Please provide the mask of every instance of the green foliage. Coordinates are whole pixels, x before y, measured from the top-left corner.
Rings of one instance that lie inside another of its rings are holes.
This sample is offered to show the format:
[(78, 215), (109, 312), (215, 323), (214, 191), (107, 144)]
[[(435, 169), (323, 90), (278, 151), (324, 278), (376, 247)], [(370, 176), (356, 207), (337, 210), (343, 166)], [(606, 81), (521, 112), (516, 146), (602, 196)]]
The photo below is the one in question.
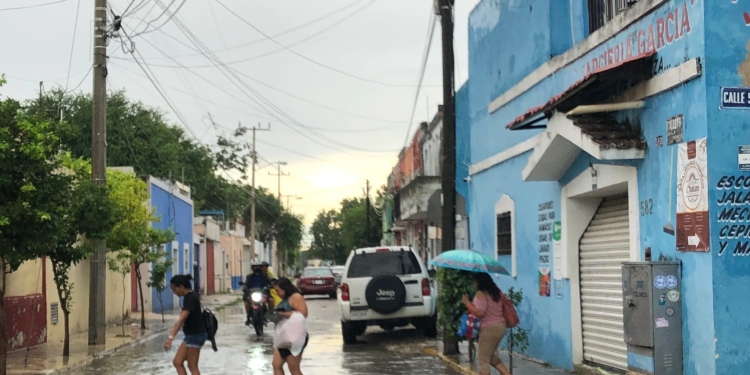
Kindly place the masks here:
[(160, 308), (163, 324), (165, 321), (165, 317), (161, 291), (165, 290), (167, 285), (166, 280), (167, 274), (174, 262), (170, 259), (166, 259), (166, 254), (161, 254), (164, 256), (152, 263), (153, 265), (147, 286), (150, 288), (153, 287), (158, 291), (157, 296), (160, 304)]
[[(510, 329), (508, 334), (503, 341), (502, 346), (503, 347), (511, 352), (516, 352), (525, 353), (529, 345), (529, 340), (528, 331), (519, 325)], [(515, 289), (511, 287), (508, 291), (507, 296), (513, 303), (516, 308), (517, 308), (523, 300), (524, 295), (522, 290), (515, 291)]]
[(303, 235), (303, 226), (302, 217), (284, 210), (277, 221), (277, 232), (280, 234), (276, 237), (277, 245), (277, 252), (279, 259), (287, 268), (297, 266), (300, 260), (300, 248)]
[(311, 228), (313, 239), (310, 250), (313, 256), (320, 259), (333, 261), (337, 264), (343, 264), (352, 249), (378, 245), (380, 241), (382, 228), (382, 218), (375, 213), (372, 204), (369, 211), (370, 221), (369, 233), (366, 225), (368, 212), (365, 198), (348, 198), (341, 201), (341, 207), (338, 211), (332, 210), (319, 212)]
[(462, 302), (462, 297), (465, 295), (474, 296), (475, 290), (470, 272), (443, 268), (438, 269), (439, 292), (437, 304), (439, 314), (438, 323), (439, 327), (444, 330), (444, 334), (456, 339), (463, 340), (456, 335), (459, 328), (459, 321), (462, 315), (466, 313), (466, 309)]

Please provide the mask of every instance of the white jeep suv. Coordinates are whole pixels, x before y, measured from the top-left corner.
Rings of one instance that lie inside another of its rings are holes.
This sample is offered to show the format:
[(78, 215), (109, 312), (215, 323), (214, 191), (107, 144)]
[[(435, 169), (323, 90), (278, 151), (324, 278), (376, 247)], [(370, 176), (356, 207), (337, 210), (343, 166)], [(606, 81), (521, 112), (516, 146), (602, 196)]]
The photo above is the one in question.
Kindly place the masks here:
[(357, 249), (351, 252), (346, 263), (346, 268), (342, 276), (338, 298), (341, 318), (342, 332), (345, 345), (356, 343), (356, 337), (365, 333), (368, 325), (379, 326), (385, 330), (390, 330), (411, 324), (418, 329), (423, 330), (425, 335), (432, 338), (437, 336), (436, 294), (431, 281), (434, 271), (429, 271), (422, 260), (411, 247), (385, 247)]

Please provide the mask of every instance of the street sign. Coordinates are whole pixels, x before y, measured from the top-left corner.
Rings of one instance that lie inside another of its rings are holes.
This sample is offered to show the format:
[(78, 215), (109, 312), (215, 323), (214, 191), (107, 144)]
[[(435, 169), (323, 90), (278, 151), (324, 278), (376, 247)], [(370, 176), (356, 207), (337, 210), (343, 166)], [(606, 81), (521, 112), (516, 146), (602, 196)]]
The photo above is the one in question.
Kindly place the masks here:
[(750, 109), (750, 88), (744, 87), (723, 87), (721, 90), (721, 109)]

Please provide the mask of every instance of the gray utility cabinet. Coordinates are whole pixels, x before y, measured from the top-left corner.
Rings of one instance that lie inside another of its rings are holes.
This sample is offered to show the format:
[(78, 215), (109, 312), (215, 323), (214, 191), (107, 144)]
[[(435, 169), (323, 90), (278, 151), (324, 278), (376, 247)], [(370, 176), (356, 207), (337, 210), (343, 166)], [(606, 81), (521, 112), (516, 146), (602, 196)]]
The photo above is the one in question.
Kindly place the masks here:
[[(653, 371), (653, 375), (683, 375), (682, 295), (680, 265), (675, 263), (663, 262), (638, 262), (636, 263), (623, 263), (622, 269), (623, 281), (623, 302), (624, 338), (628, 346), (628, 351), (641, 359), (653, 357), (653, 368), (641, 369)], [(639, 360), (641, 363), (650, 361)]]

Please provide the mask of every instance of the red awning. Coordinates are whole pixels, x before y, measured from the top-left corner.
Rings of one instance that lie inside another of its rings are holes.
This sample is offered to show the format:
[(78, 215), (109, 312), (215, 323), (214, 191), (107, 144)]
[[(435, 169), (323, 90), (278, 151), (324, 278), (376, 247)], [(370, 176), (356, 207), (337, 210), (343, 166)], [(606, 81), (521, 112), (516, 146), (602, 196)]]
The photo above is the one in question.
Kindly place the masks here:
[(546, 102), (528, 110), (506, 126), (512, 130), (516, 130), (528, 127), (530, 120), (536, 121), (540, 116), (549, 117), (552, 110), (565, 108), (564, 113), (582, 104), (597, 104), (621, 93), (634, 85), (643, 81), (653, 76), (653, 56), (655, 52), (611, 65), (599, 70), (591, 72), (559, 94), (552, 97)]

